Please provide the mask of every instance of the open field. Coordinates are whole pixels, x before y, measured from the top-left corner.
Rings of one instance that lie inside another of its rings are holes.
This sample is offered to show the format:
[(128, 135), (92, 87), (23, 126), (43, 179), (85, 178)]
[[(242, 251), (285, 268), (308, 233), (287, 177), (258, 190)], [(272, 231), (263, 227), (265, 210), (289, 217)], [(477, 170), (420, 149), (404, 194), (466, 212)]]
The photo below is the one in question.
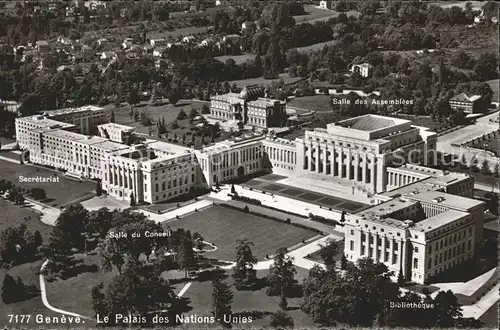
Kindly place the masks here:
[[(319, 21), (326, 21), (333, 17), (337, 17), (341, 13), (334, 10), (327, 10), (318, 8), (314, 5), (304, 5), (304, 8), (307, 14), (303, 15), (293, 16), (297, 24), (308, 23), (312, 24)], [(349, 11), (344, 13), (348, 16), (354, 16), (359, 17), (360, 13), (356, 11)]]
[[(231, 286), (234, 296), (232, 306), (232, 311), (235, 316), (252, 316), (253, 320), (250, 324), (234, 324), (232, 328), (250, 328), (255, 329), (269, 326), (271, 313), (275, 313), (278, 309), (278, 297), (265, 295), (266, 287), (259, 287), (254, 290), (245, 290), (239, 291)], [(212, 281), (207, 280), (205, 281), (194, 281), (183, 297), (191, 299), (190, 305), (193, 309), (189, 312), (198, 316), (211, 316), (212, 296)], [(294, 278), (297, 282), (292, 296), (287, 298), (288, 306), (287, 312), (294, 320), (294, 328), (310, 328), (313, 323), (309, 316), (304, 313), (299, 309), (303, 299), (300, 286), (304, 278), (306, 278), (308, 271), (302, 268), (296, 267), (297, 273)], [(268, 270), (261, 270), (256, 272), (259, 279), (265, 278), (269, 272)], [(231, 277), (232, 271), (226, 271), (227, 278), (226, 282), (231, 285), (233, 281)], [(200, 325), (201, 327), (205, 328), (206, 324)]]
[(295, 48), (297, 51), (302, 52), (308, 52), (321, 50), (326, 46), (334, 45), (334, 44), (338, 42), (336, 40), (332, 40), (330, 41), (322, 42), (307, 46)]
[[(31, 315), (29, 323), (22, 324), (22, 327), (32, 329), (44, 327), (42, 325), (35, 323), (35, 316), (39, 314), (45, 317), (52, 317), (60, 315), (49, 310), (45, 307), (39, 294), (31, 299), (10, 304), (5, 304), (0, 298), (0, 326), (5, 329), (22, 328), (13, 321), (9, 322), (9, 315)], [(16, 279), (20, 277), (25, 285), (33, 285), (39, 289), (39, 278), (36, 272), (39, 271), (42, 261), (34, 261), (36, 262), (22, 264), (11, 268), (10, 269), (0, 268), (0, 281), (2, 281), (6, 273)], [(79, 297), (79, 292), (75, 291), (73, 296), (74, 298)], [(61, 295), (61, 298), (67, 298), (66, 293)], [(58, 328), (67, 328), (67, 326), (62, 327), (58, 324)]]
[(312, 110), (318, 113), (333, 113), (332, 107), (330, 103), (330, 96), (326, 95), (318, 95), (298, 97), (292, 99), (286, 104), (291, 107), (295, 107), (307, 110)]
[(281, 73), (277, 79), (264, 79), (263, 77), (253, 78), (249, 78), (247, 79), (230, 81), (231, 84), (236, 83), (239, 87), (243, 87), (248, 85), (252, 85), (254, 84), (267, 86), (272, 84), (272, 82), (277, 82), (282, 79), (285, 83), (286, 84), (292, 84), (304, 78), (296, 77), (292, 77), (285, 73)]
[(0, 232), (12, 226), (19, 224), (25, 224), (29, 230), (33, 233), (38, 230), (41, 234), (44, 243), (48, 242), (50, 235), (52, 231), (52, 227), (46, 225), (40, 221), (40, 214), (32, 210), (31, 208), (19, 205), (15, 205), (7, 200), (0, 199), (0, 208), (2, 211), (0, 214)]
[[(47, 200), (45, 203), (55, 206), (59, 206), (85, 196), (93, 192), (96, 186), (94, 182), (89, 182), (85, 181), (81, 182), (69, 178), (58, 172), (36, 166), (16, 164), (2, 160), (0, 160), (0, 167), (2, 170), (0, 174), (1, 178), (12, 182), (15, 186), (24, 188), (28, 190), (37, 187), (46, 189)], [(59, 176), (59, 182), (33, 183), (19, 182), (19, 176), (30, 177), (50, 177), (55, 175)]]
[[(203, 236), (205, 240), (216, 245), (218, 249), (212, 252), (208, 252), (204, 257), (228, 261), (235, 260), (235, 253), (238, 240), (246, 238), (255, 244), (252, 250), (258, 260), (263, 260), (266, 254), (271, 255), (280, 247), (290, 247), (302, 241), (317, 235), (314, 231), (300, 228), (250, 214), (220, 206), (214, 206), (196, 213), (191, 214), (180, 219), (169, 222), (166, 225), (174, 229), (181, 228), (188, 229), (192, 232), (197, 231)], [(249, 209), (253, 208), (250, 204)]]
[(213, 58), (224, 63), (229, 59), (233, 59), (237, 65), (239, 65), (246, 62), (248, 60), (254, 61), (255, 57), (255, 55), (253, 54), (244, 54), (240, 55), (229, 55), (217, 56)]

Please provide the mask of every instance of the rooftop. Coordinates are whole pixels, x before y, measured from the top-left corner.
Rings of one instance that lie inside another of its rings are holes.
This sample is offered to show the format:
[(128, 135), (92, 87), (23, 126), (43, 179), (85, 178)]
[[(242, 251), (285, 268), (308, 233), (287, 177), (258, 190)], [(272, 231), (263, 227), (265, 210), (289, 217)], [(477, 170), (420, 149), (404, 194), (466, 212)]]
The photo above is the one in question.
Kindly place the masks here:
[(153, 140), (148, 140), (144, 143), (153, 150), (159, 151), (163, 153), (172, 154), (185, 154), (190, 153), (193, 149), (174, 144), (161, 141)]
[(450, 101), (467, 102), (473, 102), (478, 100), (482, 98), (481, 97), (480, 95), (473, 95), (469, 97), (467, 94), (463, 92), (457, 95), (456, 95), (450, 99)]
[(86, 139), (86, 136), (82, 134), (72, 132), (63, 130), (50, 130), (52, 131), (48, 131), (43, 135), (56, 137), (58, 138), (71, 140), (76, 141), (84, 139)]
[(436, 229), (456, 220), (466, 217), (470, 214), (469, 213), (455, 210), (448, 210), (431, 217), (423, 220), (415, 224), (414, 229), (425, 231)]
[(338, 125), (347, 128), (364, 131), (376, 131), (388, 127), (395, 126), (399, 124), (409, 122), (406, 120), (398, 119), (394, 118), (375, 115), (367, 114), (369, 115), (365, 115), (341, 121), (336, 124)]
[(67, 108), (55, 110), (47, 111), (43, 114), (49, 117), (50, 117), (68, 114), (70, 114), (89, 111), (99, 111), (103, 110), (103, 108), (95, 106), (90, 105), (88, 106), (84, 106), (76, 108)]
[(16, 121), (27, 122), (33, 123), (34, 124), (40, 127), (44, 127), (61, 128), (73, 127), (75, 125), (71, 124), (62, 122), (50, 119), (45, 117), (41, 115), (35, 115), (33, 116), (17, 118), (16, 117)]
[(472, 208), (485, 203), (481, 201), (475, 199), (463, 197), (442, 192), (438, 191), (428, 191), (415, 194), (407, 194), (405, 197), (416, 201), (425, 202), (436, 204), (458, 210), (468, 210)]
[(128, 131), (132, 131), (136, 128), (129, 126), (123, 125), (115, 123), (108, 123), (104, 124), (98, 125), (98, 127), (108, 129), (118, 129)]

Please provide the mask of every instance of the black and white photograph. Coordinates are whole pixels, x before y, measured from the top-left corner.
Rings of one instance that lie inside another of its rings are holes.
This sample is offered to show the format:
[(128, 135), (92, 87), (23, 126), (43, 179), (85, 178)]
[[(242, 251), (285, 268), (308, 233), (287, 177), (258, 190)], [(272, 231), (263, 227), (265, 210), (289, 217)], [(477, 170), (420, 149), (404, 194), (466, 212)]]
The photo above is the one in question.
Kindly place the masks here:
[(499, 33), (500, 3), (496, 1), (350, 0), (71, 0), (0, 1), (0, 329), (165, 329), (186, 330), (221, 329), (356, 329), (499, 329), (500, 148)]

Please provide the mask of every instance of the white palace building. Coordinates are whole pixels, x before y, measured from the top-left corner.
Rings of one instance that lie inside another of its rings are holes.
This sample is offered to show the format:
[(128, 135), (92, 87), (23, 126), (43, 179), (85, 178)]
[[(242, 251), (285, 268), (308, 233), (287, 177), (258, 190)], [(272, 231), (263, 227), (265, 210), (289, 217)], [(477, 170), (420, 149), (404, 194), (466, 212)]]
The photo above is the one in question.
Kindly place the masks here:
[[(374, 198), (377, 204), (358, 213), (346, 216), (345, 228), (345, 255), (351, 262), (363, 257), (370, 257), (385, 264), (396, 273), (401, 271), (407, 279), (419, 283), (427, 282), (445, 270), (473, 257), (475, 249), (483, 238), (484, 203), (473, 199), (474, 179), (469, 175), (436, 170), (425, 166), (432, 163), (436, 144), (436, 134), (424, 128), (411, 126), (410, 121), (375, 115), (366, 115), (334, 123), (305, 132), (304, 136), (291, 140), (274, 136), (272, 131), (267, 134), (249, 133), (207, 146), (200, 150), (150, 139), (132, 146), (125, 144), (134, 131), (132, 127), (110, 123), (108, 113), (102, 108), (89, 106), (75, 109), (64, 109), (33, 116), (16, 119), (16, 138), (21, 149), (29, 150), (31, 162), (65, 170), (71, 176), (101, 179), (103, 189), (111, 196), (123, 200), (130, 200), (132, 193), (137, 202), (158, 203), (220, 183), (265, 171), (291, 177), (314, 173), (318, 179), (332, 177), (341, 182), (363, 186)], [(397, 162), (406, 159), (406, 165)]]

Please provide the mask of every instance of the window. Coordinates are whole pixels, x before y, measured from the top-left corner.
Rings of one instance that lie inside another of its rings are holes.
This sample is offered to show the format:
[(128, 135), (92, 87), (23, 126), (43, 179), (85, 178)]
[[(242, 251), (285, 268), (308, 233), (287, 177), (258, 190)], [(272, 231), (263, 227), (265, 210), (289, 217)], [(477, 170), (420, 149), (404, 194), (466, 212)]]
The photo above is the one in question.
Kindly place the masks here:
[(353, 251), (354, 251), (354, 241), (350, 241), (350, 250)]
[(354, 230), (351, 229), (350, 232), (351, 235), (354, 235)]
[(413, 263), (413, 268), (416, 268), (414, 269), (418, 268), (418, 258), (414, 258)]
[(414, 252), (416, 253), (420, 252), (419, 251), (418, 247), (414, 247)]

